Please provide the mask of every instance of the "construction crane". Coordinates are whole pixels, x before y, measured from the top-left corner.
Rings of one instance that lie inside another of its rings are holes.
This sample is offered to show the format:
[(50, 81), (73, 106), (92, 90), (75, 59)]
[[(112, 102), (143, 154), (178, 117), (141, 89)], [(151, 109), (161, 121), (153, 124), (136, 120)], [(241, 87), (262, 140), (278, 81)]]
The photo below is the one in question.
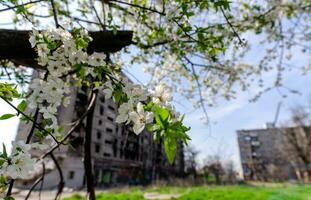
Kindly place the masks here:
[(276, 127), (276, 123), (277, 123), (280, 111), (282, 105), (282, 101), (281, 100), (278, 104), (275, 116), (274, 120), (272, 124), (272, 127)]

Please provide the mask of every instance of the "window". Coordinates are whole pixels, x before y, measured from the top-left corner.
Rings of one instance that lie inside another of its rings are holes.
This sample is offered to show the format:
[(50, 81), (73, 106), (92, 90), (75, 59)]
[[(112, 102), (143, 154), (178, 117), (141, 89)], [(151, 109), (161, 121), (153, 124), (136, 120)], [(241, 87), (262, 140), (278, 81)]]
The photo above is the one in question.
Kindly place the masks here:
[(119, 128), (117, 124), (115, 129), (116, 131), (116, 133), (118, 133)]
[(98, 125), (102, 125), (102, 120), (99, 120), (98, 123)]
[(119, 140), (115, 139), (113, 145), (113, 156), (116, 157), (117, 155), (117, 145), (118, 141)]
[(105, 143), (108, 144), (112, 144), (112, 141), (108, 140), (105, 140)]
[(111, 133), (114, 131), (110, 128), (106, 128), (106, 132)]
[(112, 106), (110, 105), (109, 105), (108, 104), (108, 108), (113, 111), (116, 109)]
[(249, 136), (244, 136), (244, 140), (246, 141), (250, 141), (251, 139), (251, 137)]
[(258, 141), (258, 136), (252, 136), (251, 139), (253, 141)]
[(99, 112), (101, 116), (102, 115), (104, 114), (104, 110), (103, 106), (100, 106)]
[(101, 95), (100, 100), (103, 104), (105, 102), (105, 98), (106, 97), (102, 96)]
[(99, 130), (97, 133), (97, 139), (100, 139), (101, 137), (101, 132)]
[(95, 152), (98, 153), (100, 152), (100, 145), (96, 144), (95, 147)]
[(260, 146), (260, 142), (258, 141), (251, 141), (251, 145), (254, 146)]
[(112, 117), (108, 116), (107, 115), (107, 119), (112, 122), (114, 121)]
[(102, 154), (106, 157), (110, 157), (110, 155), (111, 154), (107, 153)]
[(75, 172), (74, 171), (69, 171), (68, 178), (68, 179), (73, 180), (74, 178)]

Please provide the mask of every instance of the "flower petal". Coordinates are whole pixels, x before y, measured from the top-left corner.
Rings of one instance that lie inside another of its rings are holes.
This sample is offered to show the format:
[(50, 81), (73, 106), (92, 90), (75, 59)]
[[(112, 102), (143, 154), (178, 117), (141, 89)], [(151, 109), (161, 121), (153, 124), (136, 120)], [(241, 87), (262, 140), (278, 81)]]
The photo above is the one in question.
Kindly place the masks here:
[(133, 124), (139, 123), (140, 116), (139, 115), (139, 114), (133, 111), (129, 113), (129, 118), (135, 123)]
[(142, 123), (138, 123), (133, 126), (133, 130), (136, 135), (138, 135), (144, 130), (145, 126), (146, 125)]
[(151, 123), (153, 121), (154, 115), (152, 112), (147, 112), (146, 115), (146, 123)]
[(142, 103), (140, 101), (137, 105), (137, 113), (140, 115), (144, 115), (144, 108)]
[(118, 123), (122, 123), (128, 120), (128, 115), (122, 114), (121, 114), (117, 116), (115, 121)]

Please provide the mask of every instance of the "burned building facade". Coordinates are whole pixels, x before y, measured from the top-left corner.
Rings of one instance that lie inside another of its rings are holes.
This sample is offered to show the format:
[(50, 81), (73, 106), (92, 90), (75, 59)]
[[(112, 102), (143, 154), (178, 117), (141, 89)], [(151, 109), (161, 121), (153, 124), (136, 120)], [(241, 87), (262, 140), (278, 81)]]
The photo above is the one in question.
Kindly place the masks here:
[[(288, 171), (288, 167), (286, 162), (281, 155), (283, 155), (280, 151), (280, 145), (279, 143), (282, 138), (281, 137), (279, 129), (273, 128), (265, 129), (241, 130), (237, 131), (239, 148), (240, 150), (240, 157), (244, 178), (246, 180), (258, 180), (263, 181), (269, 178), (282, 179), (287, 177)], [(277, 170), (277, 172), (267, 174), (267, 172), (270, 167), (270, 171)]]
[(241, 130), (237, 131), (238, 141), (240, 153), (240, 157), (244, 178), (246, 180), (273, 181), (281, 181), (294, 180), (306, 182), (309, 182), (310, 174), (311, 164), (310, 160), (311, 154), (306, 144), (309, 144), (311, 134), (310, 127), (287, 127), (279, 128), (271, 126), (267, 126), (267, 128), (261, 129)]
[[(155, 180), (167, 180), (176, 177), (182, 177), (184, 174), (184, 161), (183, 146), (182, 142), (178, 142), (178, 149), (175, 161), (173, 165), (169, 165), (164, 152), (163, 142), (157, 143), (153, 142), (153, 135), (145, 130), (139, 135), (134, 134), (130, 127), (118, 124), (115, 121), (117, 114), (117, 107), (111, 99), (106, 100), (103, 93), (99, 93), (95, 106), (95, 111), (93, 117), (91, 150), (92, 154), (92, 163), (95, 175), (95, 183), (97, 187), (102, 187), (131, 184), (131, 185), (144, 184), (148, 184)], [(84, 134), (83, 125), (72, 134), (70, 141), (70, 145), (61, 145), (58, 149), (53, 152), (61, 166), (66, 187), (75, 188), (82, 188), (85, 184), (85, 174), (83, 162), (83, 150)], [(85, 111), (83, 108), (88, 99), (86, 90), (73, 88), (70, 105), (65, 108), (61, 107), (58, 112), (59, 113), (58, 120), (65, 125), (65, 132), (71, 128), (70, 124), (79, 118)], [(59, 179), (59, 175), (53, 164), (45, 175), (44, 188), (48, 189), (56, 187)], [(20, 124), (16, 140), (24, 140), (29, 132), (30, 126), (26, 124)], [(31, 181), (22, 181), (20, 185), (29, 186)], [(34, 155), (39, 153), (34, 151)], [(33, 140), (37, 140), (34, 136)]]

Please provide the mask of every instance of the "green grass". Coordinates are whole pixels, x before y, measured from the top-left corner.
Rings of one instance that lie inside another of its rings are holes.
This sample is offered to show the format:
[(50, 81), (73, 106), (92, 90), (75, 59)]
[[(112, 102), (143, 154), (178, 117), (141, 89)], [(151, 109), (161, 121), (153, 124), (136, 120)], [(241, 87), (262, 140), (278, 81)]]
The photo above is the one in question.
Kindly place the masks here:
[[(163, 194), (168, 194), (172, 193), (177, 194), (182, 194), (182, 196), (176, 200), (311, 200), (311, 186), (278, 185), (280, 186), (268, 187), (258, 186), (254, 187), (250, 186), (213, 186), (191, 187), (171, 187), (149, 188), (144, 189), (142, 188), (133, 188), (124, 192), (119, 191), (115, 191), (101, 192), (97, 194), (97, 200), (144, 200), (143, 195), (147, 192), (157, 192)], [(84, 200), (85, 198), (78, 194), (76, 194), (71, 197), (65, 198), (63, 200)]]

